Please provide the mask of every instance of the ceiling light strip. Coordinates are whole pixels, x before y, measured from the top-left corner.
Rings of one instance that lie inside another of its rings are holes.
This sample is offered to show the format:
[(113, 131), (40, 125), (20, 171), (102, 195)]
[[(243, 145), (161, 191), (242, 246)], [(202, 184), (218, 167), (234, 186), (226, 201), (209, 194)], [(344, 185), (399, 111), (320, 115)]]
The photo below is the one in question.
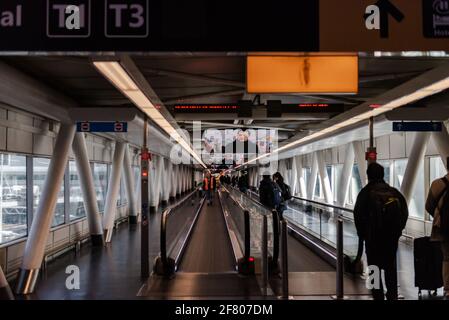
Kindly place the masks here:
[(443, 91), (449, 88), (449, 77), (420, 89), (408, 95), (399, 98), (377, 108), (346, 120), (302, 138), (277, 149), (270, 153), (262, 155), (239, 166), (236, 169), (242, 166), (247, 165), (276, 153), (284, 151), (298, 145), (323, 136), (349, 126), (353, 125), (357, 123), (390, 111), (403, 106)]
[(190, 147), (189, 143), (182, 138), (177, 132), (175, 128), (171, 125), (136, 84), (118, 61), (94, 61), (93, 63), (97, 70), (138, 107), (143, 111), (160, 127), (177, 142), (200, 164), (206, 169), (206, 166), (194, 150)]

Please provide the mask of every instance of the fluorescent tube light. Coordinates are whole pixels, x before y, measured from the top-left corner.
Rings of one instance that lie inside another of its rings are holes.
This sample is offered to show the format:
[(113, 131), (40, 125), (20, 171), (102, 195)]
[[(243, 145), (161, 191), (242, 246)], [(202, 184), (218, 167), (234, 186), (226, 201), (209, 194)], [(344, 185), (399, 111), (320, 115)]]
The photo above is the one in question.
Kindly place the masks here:
[(115, 61), (95, 61), (93, 63), (97, 70), (115, 86), (119, 90), (126, 96), (139, 108), (144, 112), (160, 127), (175, 140), (200, 164), (206, 169), (206, 166), (198, 155), (190, 146), (188, 142), (179, 135), (174, 128), (141, 90), (119, 62)]

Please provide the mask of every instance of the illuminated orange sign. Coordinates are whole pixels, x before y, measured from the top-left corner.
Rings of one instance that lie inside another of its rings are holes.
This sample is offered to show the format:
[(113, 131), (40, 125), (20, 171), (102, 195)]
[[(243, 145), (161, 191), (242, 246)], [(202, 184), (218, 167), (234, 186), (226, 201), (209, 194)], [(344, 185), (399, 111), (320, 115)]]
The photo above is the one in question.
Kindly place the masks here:
[(320, 94), (332, 93), (336, 94), (349, 93), (356, 94), (358, 91), (358, 55), (325, 55), (321, 56), (251, 56), (247, 57), (247, 93), (306, 93), (311, 94), (315, 93)]

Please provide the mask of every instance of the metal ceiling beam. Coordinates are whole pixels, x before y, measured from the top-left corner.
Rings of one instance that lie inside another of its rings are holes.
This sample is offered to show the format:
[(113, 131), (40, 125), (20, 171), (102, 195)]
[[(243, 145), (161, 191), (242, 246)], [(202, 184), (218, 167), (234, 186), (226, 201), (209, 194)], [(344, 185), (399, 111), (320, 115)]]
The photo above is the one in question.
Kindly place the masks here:
[(417, 76), (429, 70), (430, 69), (425, 69), (427, 70), (419, 71), (415, 71), (400, 73), (387, 74), (375, 75), (368, 75), (360, 77), (359, 82), (360, 83), (367, 83), (374, 82), (391, 80), (395, 80), (404, 78), (408, 77)]
[(246, 88), (246, 84), (239, 81), (230, 80), (218, 78), (195, 74), (181, 72), (175, 71), (164, 70), (149, 68), (143, 68), (142, 71), (151, 73), (155, 75), (164, 76), (183, 79), (191, 80), (200, 81), (218, 84), (228, 86), (240, 88)]

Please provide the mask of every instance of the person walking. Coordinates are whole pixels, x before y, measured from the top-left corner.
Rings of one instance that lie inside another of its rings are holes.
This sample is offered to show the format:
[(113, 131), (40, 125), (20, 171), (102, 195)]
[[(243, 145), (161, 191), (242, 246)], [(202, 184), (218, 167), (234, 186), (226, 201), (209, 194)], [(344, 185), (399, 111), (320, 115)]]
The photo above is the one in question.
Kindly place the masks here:
[(209, 173), (207, 173), (206, 176), (203, 181), (203, 189), (206, 195), (207, 204), (208, 206), (212, 204), (212, 198), (214, 195), (214, 193), (213, 193), (216, 187), (216, 185), (215, 178)]
[(284, 181), (284, 179), (282, 175), (278, 172), (276, 172), (273, 176), (273, 181), (279, 189), (281, 193), (281, 200), (276, 209), (281, 219), (283, 218), (283, 213), (286, 209), (287, 207), (286, 202), (292, 198), (290, 188)]
[(448, 174), (441, 178), (433, 181), (430, 188), (426, 202), (426, 211), (433, 217), (432, 228), (430, 239), (433, 242), (440, 242), (443, 257), (442, 268), (442, 272), (444, 287), (444, 295), (445, 299), (449, 299), (449, 235), (446, 233), (442, 224), (442, 220), (443, 214), (449, 214), (449, 212), (443, 210), (449, 206), (449, 199), (447, 193), (449, 190), (449, 156), (446, 160), (446, 167)]
[[(372, 290), (373, 300), (385, 300), (385, 295), (388, 300), (398, 300), (397, 268), (396, 257), (398, 247), (398, 243), (406, 224), (408, 217), (408, 210), (407, 203), (403, 195), (396, 189), (388, 185), (384, 180), (384, 168), (380, 165), (376, 163), (371, 163), (367, 168), (368, 184), (359, 192), (354, 209), (354, 220), (359, 238), (365, 242), (367, 261), (370, 268), (376, 270), (379, 277), (374, 283), (377, 283)], [(387, 291), (386, 295), (384, 293), (384, 286), (382, 282), (381, 269), (385, 271), (385, 284)]]

